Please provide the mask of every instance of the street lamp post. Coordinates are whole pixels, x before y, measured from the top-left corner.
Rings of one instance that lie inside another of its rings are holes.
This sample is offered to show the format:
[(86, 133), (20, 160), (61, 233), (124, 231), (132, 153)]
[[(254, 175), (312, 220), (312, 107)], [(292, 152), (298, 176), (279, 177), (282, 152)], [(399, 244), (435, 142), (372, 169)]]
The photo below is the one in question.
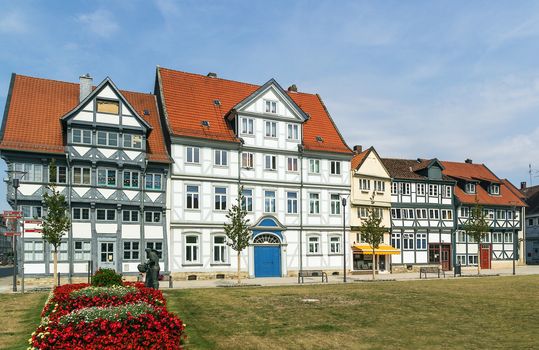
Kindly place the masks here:
[[(17, 281), (18, 265), (17, 242), (17, 235), (15, 234), (13, 236), (13, 255), (14, 259), (13, 268), (13, 292), (17, 292)], [(14, 189), (14, 202), (15, 212), (18, 208), (17, 203), (17, 195), (18, 189), (20, 184), (19, 179), (14, 177), (12, 180), (12, 185)], [(19, 233), (18, 232), (18, 218), (16, 218), (15, 227), (15, 233)]]
[(341, 200), (342, 205), (343, 209), (343, 282), (345, 283), (347, 282), (346, 271), (346, 255), (347, 251), (346, 238), (346, 205), (347, 203), (346, 198), (342, 197)]

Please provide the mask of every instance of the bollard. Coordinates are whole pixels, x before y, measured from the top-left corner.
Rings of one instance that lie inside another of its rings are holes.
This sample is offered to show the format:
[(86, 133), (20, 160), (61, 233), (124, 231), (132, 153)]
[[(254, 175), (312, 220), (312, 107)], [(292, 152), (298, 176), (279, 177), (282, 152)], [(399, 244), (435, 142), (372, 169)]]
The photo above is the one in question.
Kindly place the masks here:
[(60, 286), (60, 282), (61, 274), (62, 273), (58, 272), (57, 277), (57, 286)]

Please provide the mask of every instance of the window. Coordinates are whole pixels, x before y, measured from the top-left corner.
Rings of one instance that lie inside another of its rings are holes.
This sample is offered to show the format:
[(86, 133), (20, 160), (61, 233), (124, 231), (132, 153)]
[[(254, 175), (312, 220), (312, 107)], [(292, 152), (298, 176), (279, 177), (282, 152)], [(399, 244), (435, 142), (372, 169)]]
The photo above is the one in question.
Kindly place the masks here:
[(410, 183), (400, 183), (400, 193), (405, 195), (409, 195), (410, 193)]
[[(57, 250), (57, 255), (58, 261), (68, 261), (68, 242), (66, 241), (62, 241), (58, 247)], [(52, 244), (49, 245), (50, 255), (50, 261), (52, 262), (54, 258), (53, 254), (54, 252), (54, 248)]]
[(444, 186), (444, 197), (449, 198), (451, 197), (452, 191), (451, 186), (446, 186), (448, 185)]
[(129, 223), (130, 222), (139, 222), (139, 211), (137, 210), (123, 210), (122, 215), (122, 221), (125, 222)]
[(145, 188), (151, 190), (161, 190), (162, 188), (162, 175), (160, 174), (148, 173), (145, 177)]
[(199, 260), (199, 237), (194, 235), (190, 235), (185, 237), (185, 262), (190, 263), (197, 263)]
[(417, 195), (419, 195), (424, 196), (425, 194), (425, 184), (421, 183), (418, 183), (417, 186)]
[(439, 218), (439, 210), (437, 209), (429, 209), (429, 218), (431, 219), (438, 220)]
[(148, 248), (156, 251), (159, 258), (159, 260), (163, 260), (163, 243), (159, 241), (146, 241), (146, 248)]
[(414, 210), (412, 209), (401, 209), (402, 217), (404, 219), (414, 219)]
[(142, 136), (140, 135), (124, 134), (123, 137), (124, 142), (123, 145), (126, 148), (130, 148), (141, 149), (142, 147)]
[(215, 150), (214, 153), (214, 165), (219, 166), (228, 166), (228, 151), (222, 150)]
[(399, 184), (394, 182), (392, 182), (391, 187), (391, 194), (398, 194), (398, 190)]
[(461, 265), (467, 265), (466, 255), (458, 255), (456, 256), (457, 260), (457, 263)]
[(503, 234), (500, 232), (493, 232), (492, 235), (492, 243), (503, 243)]
[(427, 210), (425, 209), (416, 209), (416, 218), (419, 219), (427, 219)]
[(416, 236), (416, 249), (419, 250), (426, 250), (427, 248), (427, 234), (425, 233), (417, 233)]
[(97, 212), (97, 221), (115, 221), (116, 219), (116, 210), (114, 209), (97, 209), (96, 214)]
[(340, 215), (341, 211), (340, 210), (340, 206), (341, 204), (339, 194), (330, 194), (330, 211), (331, 215)]
[(312, 214), (319, 214), (320, 212), (320, 194), (318, 193), (309, 193), (309, 213)]
[(370, 180), (368, 179), (359, 179), (359, 184), (360, 190), (365, 191), (370, 191)]
[(488, 233), (483, 233), (481, 236), (481, 242), (484, 243), (489, 243), (490, 241), (490, 234)]
[(274, 191), (264, 191), (264, 212), (269, 213), (274, 213), (276, 210), (276, 192)]
[(439, 190), (439, 185), (437, 185), (429, 184), (429, 196), (438, 196)]
[(221, 235), (217, 235), (213, 237), (213, 263), (227, 263), (227, 252), (226, 237)]
[(187, 185), (186, 188), (186, 208), (189, 209), (199, 209), (199, 186), (197, 185)]
[(320, 238), (317, 236), (312, 236), (308, 237), (308, 253), (311, 254), (319, 254), (320, 252)]
[(14, 170), (26, 173), (21, 177), (21, 182), (43, 182), (43, 167), (41, 164), (19, 163), (14, 163)]
[[(383, 218), (383, 208), (376, 207), (372, 207), (373, 213), (376, 217), (381, 218)], [(413, 209), (408, 209), (411, 210), (412, 216), (411, 216), (413, 219)]]
[(118, 146), (118, 134), (114, 132), (98, 131), (97, 132), (97, 144), (99, 145), (110, 146), (114, 146), (114, 147)]
[(487, 219), (492, 219), (490, 220), (494, 219), (494, 210), (492, 209), (486, 209), (485, 208), (484, 213)]
[(33, 261), (44, 261), (44, 240), (24, 240), (24, 259), (26, 262)]
[(442, 220), (452, 220), (452, 210), (448, 209), (443, 209), (441, 210)]
[(477, 255), (468, 255), (468, 265), (477, 265), (478, 262)]
[(92, 130), (74, 129), (72, 131), (72, 143), (79, 144), (92, 144)]
[(76, 221), (85, 220), (89, 220), (90, 218), (89, 212), (89, 208), (73, 208), (72, 211), (72, 219)]
[(264, 99), (265, 111), (267, 113), (277, 114), (277, 101), (265, 100)]
[(272, 121), (265, 121), (265, 135), (266, 137), (275, 138), (277, 137), (277, 123)]
[(465, 187), (465, 191), (468, 193), (472, 194), (476, 193), (476, 187), (475, 183), (466, 183)]
[(466, 242), (467, 235), (466, 235), (465, 231), (458, 231), (457, 234), (457, 242), (464, 243)]
[(123, 187), (126, 188), (138, 188), (139, 186), (139, 172), (135, 171), (128, 171), (124, 170), (123, 175)]
[(138, 241), (124, 241), (123, 244), (123, 259), (128, 261), (131, 260), (139, 260), (140, 258), (140, 242)]
[(384, 192), (385, 190), (385, 185), (384, 181), (380, 180), (375, 180), (374, 183), (374, 187), (375, 191), (380, 192)]
[(490, 187), (490, 194), (495, 195), (499, 195), (500, 193), (500, 186), (497, 184), (491, 184)]
[(461, 207), (460, 210), (460, 216), (465, 218), (469, 217), (469, 209), (471, 208), (467, 207)]
[(319, 174), (320, 172), (320, 161), (317, 159), (310, 159), (309, 162), (309, 172), (315, 174)]
[(241, 118), (241, 126), (240, 133), (243, 134), (253, 135), (254, 133), (254, 120), (250, 118)]
[(513, 243), (513, 232), (504, 232), (504, 243)]
[(214, 209), (217, 210), (226, 210), (227, 208), (227, 188), (225, 187), (215, 187), (214, 190)]
[(264, 169), (267, 170), (276, 170), (276, 163), (277, 159), (275, 155), (265, 155), (264, 159), (265, 159), (264, 165)]
[(496, 210), (496, 219), (499, 220), (505, 220), (506, 218), (506, 211), (504, 210)]
[(330, 164), (330, 174), (333, 175), (340, 175), (341, 173), (341, 162), (339, 161), (331, 161)]
[(401, 209), (393, 208), (391, 210), (391, 215), (392, 219), (401, 219), (402, 217), (401, 213)]
[(145, 222), (148, 223), (160, 223), (161, 221), (161, 212), (155, 211), (145, 211)]
[(528, 224), (529, 226), (533, 226), (533, 219), (528, 219)]
[(332, 254), (340, 254), (341, 252), (341, 237), (339, 236), (331, 236), (329, 240), (329, 253)]
[(74, 241), (74, 260), (77, 261), (87, 261), (91, 260), (91, 242), (88, 240), (82, 240), (78, 241)]
[(403, 236), (403, 249), (406, 250), (413, 250), (414, 248), (414, 234), (412, 233), (404, 233)]
[(42, 207), (40, 206), (34, 206), (24, 205), (20, 207), (21, 209), (23, 218), (31, 218), (35, 219), (42, 218)]
[(242, 154), (242, 161), (241, 163), (243, 168), (250, 169), (252, 169), (254, 165), (254, 153), (244, 152)]
[(243, 191), (243, 195), (244, 197), (242, 203), (242, 209), (247, 211), (248, 212), (252, 212), (253, 210), (253, 190), (251, 189), (245, 189), (244, 187)]
[(296, 141), (299, 140), (299, 126), (296, 124), (287, 124), (287, 139)]
[(298, 193), (296, 192), (286, 192), (287, 196), (287, 213), (290, 214), (297, 214), (298, 212)]
[(513, 220), (513, 219), (515, 215), (514, 216), (514, 211), (510, 210), (508, 210), (507, 213), (507, 219), (509, 220)]
[[(367, 218), (368, 216), (368, 208), (366, 207), (359, 207), (358, 210), (358, 217), (361, 218)], [(399, 212), (400, 214), (400, 210), (399, 208)]]
[(401, 234), (399, 233), (392, 233), (391, 236), (391, 244), (394, 248), (399, 249), (401, 248)]
[(116, 181), (116, 170), (114, 169), (98, 169), (97, 173), (98, 175), (98, 185), (110, 187), (116, 187), (117, 182)]
[(67, 183), (67, 168), (64, 166), (57, 166), (54, 172), (54, 169), (50, 169), (49, 172), (49, 182), (54, 183), (64, 184)]
[(73, 167), (73, 184), (76, 185), (91, 185), (91, 169), (86, 167)]
[(290, 172), (297, 172), (298, 170), (298, 158), (292, 157), (288, 157), (287, 160), (287, 171)]
[(186, 153), (187, 151), (186, 158), (186, 162), (188, 163), (192, 163), (196, 164), (200, 163), (200, 149), (197, 147), (186, 147)]
[(117, 101), (105, 100), (98, 99), (96, 100), (97, 104), (97, 109), (95, 110), (99, 113), (119, 114), (119, 102)]

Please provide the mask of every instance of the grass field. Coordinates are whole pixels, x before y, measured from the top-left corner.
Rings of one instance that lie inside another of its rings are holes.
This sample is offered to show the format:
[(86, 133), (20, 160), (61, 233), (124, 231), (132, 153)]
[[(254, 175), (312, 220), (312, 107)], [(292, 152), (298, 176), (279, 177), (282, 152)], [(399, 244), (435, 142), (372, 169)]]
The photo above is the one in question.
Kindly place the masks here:
[[(187, 325), (188, 349), (444, 349), (509, 348), (522, 349), (539, 348), (537, 337), (539, 333), (539, 276), (519, 276), (397, 282), (351, 283), (344, 285), (314, 285), (274, 287), (220, 288), (164, 291), (168, 301), (170, 310), (179, 314)], [(39, 322), (39, 315), (46, 298), (46, 293), (0, 295), (2, 310), (0, 314), (0, 349), (27, 349), (27, 340)], [(320, 300), (317, 302), (303, 302), (306, 298)]]
[[(178, 313), (187, 325), (189, 349), (440, 349), (539, 348), (539, 311), (539, 276), (534, 276), (513, 277), (465, 278), (459, 279), (399, 282), (353, 283), (346, 285), (319, 285), (255, 288), (238, 288), (191, 290), (175, 290), (166, 292), (170, 310)], [(319, 299), (319, 302), (310, 303), (302, 302), (304, 298)]]

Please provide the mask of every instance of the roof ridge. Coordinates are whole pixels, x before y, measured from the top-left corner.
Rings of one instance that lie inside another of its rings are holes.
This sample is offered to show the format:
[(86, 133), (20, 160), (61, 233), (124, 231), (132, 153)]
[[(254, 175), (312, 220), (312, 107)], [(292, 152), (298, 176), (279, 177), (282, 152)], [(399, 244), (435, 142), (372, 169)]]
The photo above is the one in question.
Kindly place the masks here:
[(38, 80), (48, 81), (53, 82), (57, 82), (66, 84), (79, 85), (79, 83), (69, 82), (56, 79), (45, 78), (27, 75), (15, 73), (17, 77), (21, 77), (33, 79)]

